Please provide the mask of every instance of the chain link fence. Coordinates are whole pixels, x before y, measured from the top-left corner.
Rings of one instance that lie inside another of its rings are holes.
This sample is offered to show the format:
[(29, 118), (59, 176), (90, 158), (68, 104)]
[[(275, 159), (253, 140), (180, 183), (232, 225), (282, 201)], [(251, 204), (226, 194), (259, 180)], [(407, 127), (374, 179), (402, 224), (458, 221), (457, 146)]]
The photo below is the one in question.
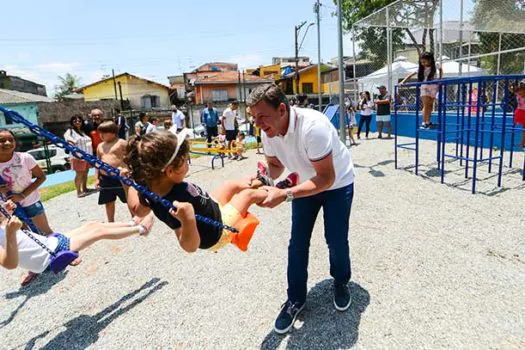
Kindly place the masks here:
[[(418, 68), (419, 55), (425, 51), (433, 52), (437, 61), (442, 63), (445, 78), (463, 76), (525, 74), (525, 0), (398, 0), (354, 24), (352, 28), (354, 61), (352, 78), (348, 82), (353, 88), (350, 95), (356, 100), (362, 91), (368, 91), (373, 95), (377, 93), (376, 86), (385, 85), (391, 93), (397, 84)], [(407, 104), (406, 110), (412, 110), (409, 106), (415, 104), (415, 91), (403, 89), (397, 97)], [(502, 87), (487, 87), (487, 98), (499, 100), (503, 94)], [(447, 92), (447, 96), (453, 97), (456, 92)]]

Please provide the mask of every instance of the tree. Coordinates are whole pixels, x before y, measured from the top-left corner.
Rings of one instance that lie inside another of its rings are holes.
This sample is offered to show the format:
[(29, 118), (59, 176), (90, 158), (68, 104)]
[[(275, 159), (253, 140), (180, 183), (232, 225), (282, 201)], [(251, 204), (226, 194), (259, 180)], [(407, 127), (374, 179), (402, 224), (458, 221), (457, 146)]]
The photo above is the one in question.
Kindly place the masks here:
[(69, 73), (66, 73), (66, 75), (62, 77), (63, 76), (58, 76), (60, 83), (59, 85), (55, 86), (55, 99), (61, 100), (67, 95), (73, 93), (80, 85), (80, 78)]
[[(361, 57), (371, 59), (376, 66), (383, 66), (387, 61), (386, 22), (386, 11), (375, 12), (395, 2), (397, 0), (343, 0), (343, 24), (346, 31), (350, 31), (357, 22), (367, 17), (370, 26), (356, 27), (356, 40), (360, 42), (360, 46), (362, 50)], [(392, 46), (393, 52), (405, 48), (404, 38), (408, 37), (419, 54), (428, 49), (432, 52), (434, 45), (434, 17), (439, 4), (438, 0), (413, 0), (408, 3), (399, 3), (389, 12), (389, 24), (392, 29)], [(413, 28), (421, 28), (421, 44), (417, 39), (413, 32)], [(430, 40), (427, 47), (427, 36)]]
[[(522, 24), (525, 20), (525, 0), (501, 0), (496, 2), (492, 0), (474, 0), (473, 23), (475, 29), (481, 31), (477, 33), (480, 43), (480, 52), (485, 53), (498, 52), (500, 45), (500, 32), (502, 32), (501, 37), (501, 47), (502, 51), (525, 47), (525, 34), (519, 34), (522, 28)], [(525, 60), (525, 50), (520, 51), (500, 54), (500, 68), (499, 73), (503, 74), (522, 73)], [(498, 54), (481, 58), (481, 66), (493, 74), (498, 74)]]

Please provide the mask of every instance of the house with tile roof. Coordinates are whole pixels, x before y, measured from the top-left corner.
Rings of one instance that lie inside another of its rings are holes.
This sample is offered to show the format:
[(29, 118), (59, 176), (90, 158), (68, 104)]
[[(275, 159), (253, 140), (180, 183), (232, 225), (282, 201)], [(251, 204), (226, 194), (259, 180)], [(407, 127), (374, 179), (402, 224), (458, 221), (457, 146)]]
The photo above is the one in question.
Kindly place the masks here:
[(111, 100), (111, 99), (128, 101), (131, 108), (139, 110), (150, 110), (158, 108), (167, 108), (171, 105), (169, 95), (170, 91), (169, 87), (163, 84), (136, 76), (126, 72), (113, 77), (100, 80), (84, 86), (76, 90), (75, 92), (84, 94), (84, 101)]
[(187, 84), (187, 89), (193, 92), (194, 103), (203, 104), (208, 101), (219, 102), (226, 102), (234, 100), (245, 100), (246, 98), (257, 85), (273, 82), (273, 79), (268, 77), (261, 77), (236, 71), (199, 71), (185, 74), (185, 80)]

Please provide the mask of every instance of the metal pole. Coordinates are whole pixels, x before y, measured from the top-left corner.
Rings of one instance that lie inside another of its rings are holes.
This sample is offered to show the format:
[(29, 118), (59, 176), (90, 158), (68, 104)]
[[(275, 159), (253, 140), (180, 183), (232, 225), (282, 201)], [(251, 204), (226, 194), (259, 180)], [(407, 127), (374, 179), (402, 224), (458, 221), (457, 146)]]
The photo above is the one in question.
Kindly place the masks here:
[(387, 44), (387, 55), (388, 77), (388, 90), (391, 94), (392, 90), (393, 83), (392, 85), (392, 50), (391, 33), (389, 17), (390, 17), (390, 6), (386, 6), (386, 16)]
[(123, 108), (123, 103), (124, 105), (123, 98), (121, 82), (118, 82), (120, 98), (120, 107), (122, 112)]
[(497, 60), (497, 75), (500, 75), (500, 71), (501, 55), (502, 36), (502, 33), (499, 33), (498, 53)]
[(318, 108), (321, 113), (322, 109), (322, 93), (321, 70), (321, 44), (320, 21), (320, 0), (317, 0), (315, 7), (316, 16), (317, 28), (318, 53), (318, 104), (319, 104)]
[(118, 100), (117, 91), (115, 76), (114, 69), (112, 69), (112, 75), (114, 88), (115, 100)]
[(299, 85), (298, 62), (298, 27), (296, 24), (295, 29), (295, 84), (296, 90), (295, 88), (295, 93), (298, 94), (299, 89)]
[(355, 27), (352, 27), (352, 37), (353, 65), (353, 72), (354, 86), (353, 84), (354, 90), (354, 101), (358, 101), (358, 87), (356, 73), (356, 64), (357, 56), (356, 58), (355, 44), (356, 36)]
[[(459, 37), (459, 42), (460, 40), (459, 47), (459, 53), (458, 58), (462, 58), (463, 48), (463, 24), (464, 26), (463, 17), (463, 8), (464, 4), (463, 1), (465, 0), (460, 0), (460, 21), (459, 30), (460, 28)], [(463, 64), (461, 60), (459, 60), (459, 76), (462, 76), (462, 66)]]
[(345, 116), (344, 89), (344, 77), (343, 52), (343, 41), (342, 18), (342, 0), (337, 1), (338, 6), (337, 10), (338, 22), (338, 50), (339, 58), (338, 56), (339, 78), (339, 100), (340, 120), (339, 122), (340, 126), (339, 130), (340, 136), (341, 141), (346, 145), (346, 139)]
[(439, 60), (441, 67), (443, 63), (443, 34), (444, 36), (443, 27), (443, 0), (440, 0), (439, 2), (439, 6), (440, 26), (440, 33), (439, 48), (439, 52), (440, 58)]
[[(496, 74), (499, 75), (500, 75), (500, 71), (501, 65), (500, 67), (501, 59), (501, 53), (502, 37), (502, 33), (499, 33), (498, 51), (497, 60), (497, 70)], [(498, 99), (499, 97), (499, 89), (497, 89), (495, 99)]]

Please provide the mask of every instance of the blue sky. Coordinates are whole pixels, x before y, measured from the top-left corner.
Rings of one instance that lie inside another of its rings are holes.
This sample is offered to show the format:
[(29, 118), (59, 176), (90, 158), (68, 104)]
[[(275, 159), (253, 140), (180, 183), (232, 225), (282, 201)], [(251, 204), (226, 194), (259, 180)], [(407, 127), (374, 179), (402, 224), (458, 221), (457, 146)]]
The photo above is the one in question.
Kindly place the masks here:
[[(114, 68), (116, 73), (127, 72), (167, 84), (167, 76), (181, 73), (206, 62), (215, 61), (237, 62), (241, 69), (271, 63), (272, 56), (294, 56), (294, 26), (304, 21), (314, 22), (313, 0), (284, 0), (246, 1), (234, 0), (212, 1), (155, 0), (143, 1), (62, 0), (44, 1), (18, 0), (3, 2), (2, 7), (2, 29), (0, 33), (0, 69), (5, 69), (11, 74), (46, 84), (50, 96), (57, 81), (57, 76), (70, 72), (80, 77), (82, 85), (98, 80)], [(337, 20), (331, 15), (336, 9), (332, 1), (324, 0), (321, 12), (322, 60), (326, 62), (337, 55)], [(315, 63), (317, 56), (317, 37), (316, 27), (312, 26), (306, 35), (300, 55), (309, 55)], [(344, 37), (344, 53), (350, 56), (352, 48), (349, 35)]]

